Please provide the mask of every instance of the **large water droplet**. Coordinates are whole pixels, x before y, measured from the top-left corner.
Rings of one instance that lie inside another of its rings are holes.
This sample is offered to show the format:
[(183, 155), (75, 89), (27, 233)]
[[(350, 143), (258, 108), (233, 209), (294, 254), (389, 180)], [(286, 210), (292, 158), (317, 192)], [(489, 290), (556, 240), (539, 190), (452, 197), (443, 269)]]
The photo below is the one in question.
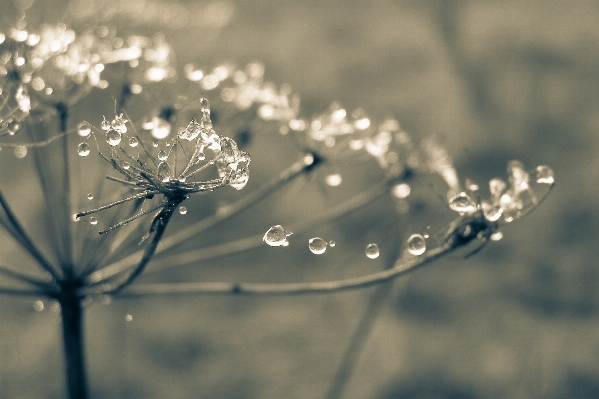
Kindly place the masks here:
[(79, 136), (84, 137), (86, 137), (90, 135), (91, 131), (91, 126), (86, 122), (82, 122), (78, 125), (77, 129)]
[(193, 117), (185, 129), (178, 134), (179, 138), (184, 139), (191, 141), (197, 138), (201, 132), (201, 126)]
[(169, 164), (166, 162), (160, 162), (157, 168), (157, 171), (158, 175), (162, 182), (167, 182), (171, 180), (171, 172)]
[(408, 252), (416, 256), (420, 255), (424, 253), (426, 249), (426, 240), (422, 235), (418, 234), (413, 234), (408, 238), (407, 244)]
[(20, 159), (24, 158), (27, 154), (28, 150), (26, 146), (21, 145), (14, 147), (14, 153), (16, 158)]
[(109, 130), (106, 134), (106, 139), (107, 143), (111, 146), (116, 146), (120, 144), (121, 140), (121, 133), (115, 130)]
[(180, 206), (179, 209), (179, 213), (183, 215), (185, 215), (187, 212), (187, 208), (184, 206)]
[(83, 142), (78, 145), (78, 154), (81, 156), (88, 156), (90, 153), (90, 146), (85, 142)]
[(536, 168), (536, 182), (540, 184), (554, 184), (554, 173), (552, 169), (548, 166), (546, 165), (541, 165)]
[(327, 243), (326, 241), (319, 237), (314, 237), (309, 240), (309, 248), (312, 253), (317, 254), (322, 254), (326, 251), (327, 247)]
[(124, 116), (120, 115), (115, 117), (111, 123), (111, 128), (117, 131), (122, 134), (127, 132), (127, 129), (126, 124), (127, 120), (122, 117)]
[(371, 259), (375, 259), (379, 257), (380, 251), (378, 245), (375, 243), (371, 243), (366, 246), (366, 248), (365, 252), (367, 257)]
[(449, 200), (449, 207), (456, 212), (461, 214), (465, 214), (470, 213), (476, 210), (476, 204), (469, 195), (465, 192), (461, 192)]
[(263, 241), (267, 244), (271, 246), (286, 246), (287, 241), (287, 237), (293, 233), (287, 231), (280, 225), (276, 225), (269, 228), (269, 230), (265, 233), (263, 237)]

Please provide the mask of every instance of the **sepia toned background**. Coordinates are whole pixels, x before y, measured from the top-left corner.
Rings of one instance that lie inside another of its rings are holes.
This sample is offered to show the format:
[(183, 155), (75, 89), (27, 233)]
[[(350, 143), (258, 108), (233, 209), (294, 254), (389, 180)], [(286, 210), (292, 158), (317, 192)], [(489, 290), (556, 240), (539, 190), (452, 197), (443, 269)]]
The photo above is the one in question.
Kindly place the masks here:
[[(546, 163), (555, 170), (556, 189), (534, 213), (503, 228), (504, 239), (491, 243), (475, 256), (453, 255), (397, 281), (383, 294), (375, 288), (328, 295), (277, 297), (224, 297), (196, 296), (113, 300), (109, 306), (93, 303), (87, 308), (87, 341), (91, 388), (93, 398), (325, 398), (359, 323), (370, 313), (374, 319), (342, 398), (599, 398), (599, 245), (599, 184), (599, 5), (593, 1), (300, 1), (244, 0), (221, 2), (102, 1), (80, 0), (66, 13), (67, 2), (34, 3), (28, 12), (30, 23), (57, 22), (66, 14), (74, 21), (90, 9), (110, 23), (114, 8), (118, 25), (129, 33), (162, 30), (175, 51), (178, 66), (192, 61), (208, 67), (227, 60), (242, 64), (257, 60), (264, 62), (268, 81), (290, 84), (301, 97), (303, 113), (308, 116), (321, 112), (336, 100), (349, 109), (363, 106), (374, 119), (394, 115), (416, 142), (435, 134), (453, 157), (461, 179), (470, 178), (482, 185), (494, 176), (505, 176), (505, 164), (517, 158), (530, 167)], [(440, 230), (438, 219), (452, 220), (439, 203), (444, 187), (416, 181), (413, 186), (415, 209), (407, 216), (398, 215), (389, 197), (353, 214), (291, 238), (289, 248), (260, 248), (208, 262), (147, 275), (144, 281), (318, 281), (360, 275), (385, 267), (411, 233)], [(48, 302), (43, 312), (34, 311), (33, 301), (3, 296), (0, 300), (0, 398), (62, 398), (63, 385), (59, 318)], [(367, 187), (376, 164), (356, 164), (340, 158), (206, 235), (193, 238), (188, 247), (198, 247), (262, 233), (271, 225), (298, 222)], [(252, 174), (246, 190), (254, 190), (286, 166), (301, 152), (287, 137), (256, 133), (246, 150), (252, 154)], [(221, 202), (237, 200), (243, 191), (190, 201), (188, 218), (174, 220), (170, 229), (178, 229), (197, 217), (215, 212)], [(1, 151), (0, 162), (3, 190), (23, 182), (13, 176), (35, 179), (8, 151)], [(308, 252), (306, 242), (312, 235), (335, 239), (338, 245), (319, 257)], [(335, 189), (321, 184), (327, 172), (345, 170), (343, 185)], [(10, 26), (15, 3), (1, 0), (0, 29)], [(81, 115), (111, 111), (111, 101), (82, 105)], [(368, 260), (362, 250), (371, 241), (382, 247), (380, 259)], [(385, 298), (377, 312), (369, 312), (377, 294)]]

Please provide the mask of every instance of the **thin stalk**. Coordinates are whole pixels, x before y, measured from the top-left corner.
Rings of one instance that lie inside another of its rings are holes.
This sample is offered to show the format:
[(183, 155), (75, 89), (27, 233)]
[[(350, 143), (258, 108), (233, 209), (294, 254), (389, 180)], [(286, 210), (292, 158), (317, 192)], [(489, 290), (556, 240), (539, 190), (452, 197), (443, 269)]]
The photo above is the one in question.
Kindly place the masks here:
[(0, 273), (8, 277), (13, 278), (37, 288), (44, 288), (48, 286), (49, 282), (30, 276), (20, 271), (15, 270), (6, 266), (0, 265)]
[[(248, 208), (267, 196), (280, 189), (307, 170), (316, 166), (317, 162), (307, 164), (302, 156), (302, 160), (296, 162), (288, 168), (283, 171), (276, 177), (266, 184), (248, 195), (243, 197), (228, 208), (226, 212), (217, 213), (190, 226), (164, 239), (157, 250), (158, 253), (173, 247), (187, 240), (192, 236), (199, 233), (220, 223)], [(96, 271), (88, 276), (87, 281), (90, 284), (97, 284), (116, 275), (133, 266), (139, 262), (142, 256), (143, 251), (138, 251), (106, 267)]]
[[(413, 256), (398, 260), (395, 267), (363, 276), (340, 280), (321, 282), (293, 283), (274, 284), (264, 283), (241, 283), (219, 282), (144, 284), (131, 286), (119, 294), (122, 297), (138, 297), (142, 296), (194, 294), (225, 295), (284, 295), (317, 294), (346, 291), (377, 285), (410, 273), (419, 268), (426, 265), (460, 247), (447, 242), (442, 245), (430, 250), (419, 256)], [(110, 293), (111, 286), (107, 284), (91, 290), (88, 294), (101, 293)]]
[[(69, 154), (70, 152), (68, 136), (65, 136), (63, 141), (64, 165), (64, 202), (63, 206), (66, 211), (62, 216), (66, 216), (68, 219), (63, 232), (64, 236), (66, 264), (62, 265), (65, 269), (73, 269), (73, 259), (74, 255), (73, 250), (73, 223), (70, 223), (70, 219), (72, 212), (71, 189), (71, 177), (69, 159)], [(63, 103), (58, 103), (56, 106), (59, 118), (60, 133), (67, 133), (67, 129), (69, 114), (67, 105)]]
[(83, 325), (83, 309), (81, 305), (81, 300), (74, 290), (65, 290), (58, 299), (61, 306), (61, 315), (63, 335), (63, 343), (67, 391), (69, 399), (88, 399), (88, 386), (84, 348)]
[(35, 245), (18, 220), (1, 192), (0, 193), (0, 205), (4, 211), (8, 219), (8, 221), (11, 227), (11, 233), (17, 233), (12, 235), (16, 240), (37, 262), (40, 267), (52, 275), (56, 279), (60, 278), (60, 273), (54, 269), (52, 265)]

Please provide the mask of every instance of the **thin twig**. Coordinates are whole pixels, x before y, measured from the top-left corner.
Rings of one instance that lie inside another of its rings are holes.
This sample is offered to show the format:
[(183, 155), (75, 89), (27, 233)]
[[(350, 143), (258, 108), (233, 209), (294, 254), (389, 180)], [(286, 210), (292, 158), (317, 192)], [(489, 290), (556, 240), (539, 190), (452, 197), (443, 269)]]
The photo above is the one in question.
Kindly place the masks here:
[[(325, 282), (289, 283), (278, 284), (260, 283), (199, 282), (195, 283), (173, 283), (134, 285), (121, 292), (119, 297), (136, 297), (154, 295), (194, 294), (225, 295), (283, 295), (318, 294), (345, 291), (367, 287), (383, 283), (407, 274), (455, 250), (458, 246), (446, 243), (438, 247), (430, 250), (421, 255), (399, 260), (394, 268), (385, 270), (359, 277)], [(111, 286), (107, 284), (95, 287), (89, 294), (102, 294), (111, 293)]]
[(27, 275), (20, 271), (16, 271), (9, 267), (0, 265), (0, 274), (16, 279), (20, 281), (31, 285), (37, 288), (42, 288), (47, 287), (49, 283), (48, 281), (44, 281), (35, 277)]

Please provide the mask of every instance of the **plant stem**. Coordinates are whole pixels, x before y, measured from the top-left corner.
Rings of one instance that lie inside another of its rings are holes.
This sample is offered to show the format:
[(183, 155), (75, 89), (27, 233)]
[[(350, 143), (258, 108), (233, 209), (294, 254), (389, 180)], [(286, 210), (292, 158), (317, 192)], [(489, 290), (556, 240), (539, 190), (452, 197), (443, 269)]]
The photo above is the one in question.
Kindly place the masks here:
[(61, 294), (58, 299), (61, 306), (61, 313), (63, 336), (65, 367), (68, 399), (88, 399), (88, 394), (87, 378), (84, 349), (83, 324), (83, 310), (81, 304), (81, 300), (74, 289), (65, 289)]

